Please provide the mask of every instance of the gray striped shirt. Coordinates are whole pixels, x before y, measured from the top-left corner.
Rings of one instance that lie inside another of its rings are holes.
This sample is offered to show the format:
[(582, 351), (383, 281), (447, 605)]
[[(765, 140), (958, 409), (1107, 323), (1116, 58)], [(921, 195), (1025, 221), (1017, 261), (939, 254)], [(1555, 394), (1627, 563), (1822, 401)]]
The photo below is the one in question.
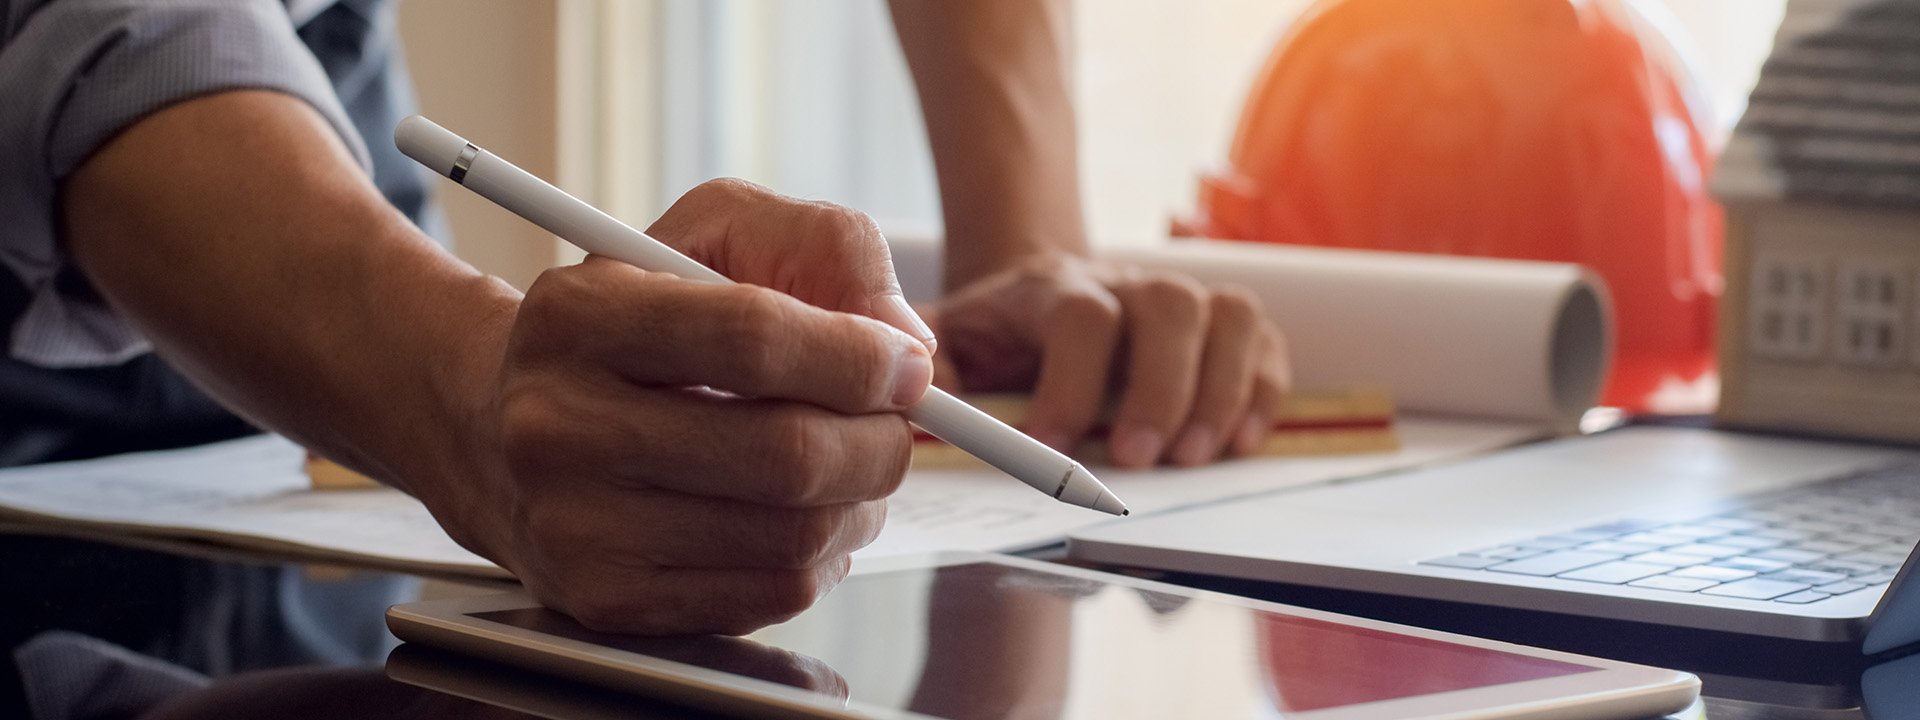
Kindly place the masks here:
[(18, 282), (25, 300), (14, 308), (0, 307), (0, 329), (12, 325), (6, 349), (12, 358), (48, 368), (114, 364), (149, 350), (147, 342), (108, 307), (73, 269), (58, 238), (57, 192), (61, 182), (107, 140), (142, 117), (174, 103), (222, 90), (271, 89), (306, 100), (332, 124), (387, 196), (411, 216), (437, 230), (420, 173), (383, 142), (369, 148), (360, 135), (385, 138), (395, 121), (411, 110), (411, 93), (394, 42), (393, 11), (384, 0), (185, 0), (0, 0), (0, 283)]

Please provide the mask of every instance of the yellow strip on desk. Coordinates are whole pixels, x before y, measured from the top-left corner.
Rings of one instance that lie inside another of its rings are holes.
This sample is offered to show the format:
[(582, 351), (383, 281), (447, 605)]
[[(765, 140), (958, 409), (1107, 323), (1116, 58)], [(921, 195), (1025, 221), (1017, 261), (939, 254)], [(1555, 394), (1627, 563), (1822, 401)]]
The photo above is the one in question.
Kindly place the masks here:
[[(1273, 432), (1252, 455), (1261, 457), (1342, 455), (1394, 451), (1401, 446), (1393, 424), (1393, 404), (1390, 396), (1382, 390), (1362, 388), (1339, 391), (1300, 392), (1288, 397), (1274, 413)], [(916, 432), (912, 467), (923, 470), (981, 468), (984, 463), (930, 435)], [(1030, 400), (1026, 396), (1007, 394), (973, 394), (962, 398), (989, 414), (1019, 429), (1030, 414)], [(1107, 426), (1104, 417), (1087, 442), (1072, 455), (1091, 466), (1105, 464)]]

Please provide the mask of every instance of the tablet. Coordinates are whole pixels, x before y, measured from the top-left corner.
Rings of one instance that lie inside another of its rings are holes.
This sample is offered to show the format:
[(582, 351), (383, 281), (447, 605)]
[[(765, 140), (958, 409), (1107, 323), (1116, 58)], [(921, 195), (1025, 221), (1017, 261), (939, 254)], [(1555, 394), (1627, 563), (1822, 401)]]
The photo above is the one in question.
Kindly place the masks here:
[(769, 717), (856, 718), (1294, 718), (1298, 720), (1378, 720), (1408, 718), (1605, 718), (1657, 716), (1685, 709), (1698, 694), (1699, 681), (1689, 674), (1383, 623), (1007, 556), (942, 554), (861, 561), (857, 572), (803, 615), (744, 637), (630, 637), (593, 632), (518, 593), (413, 603), (391, 608), (388, 626), (400, 638), (591, 684), (735, 714)]

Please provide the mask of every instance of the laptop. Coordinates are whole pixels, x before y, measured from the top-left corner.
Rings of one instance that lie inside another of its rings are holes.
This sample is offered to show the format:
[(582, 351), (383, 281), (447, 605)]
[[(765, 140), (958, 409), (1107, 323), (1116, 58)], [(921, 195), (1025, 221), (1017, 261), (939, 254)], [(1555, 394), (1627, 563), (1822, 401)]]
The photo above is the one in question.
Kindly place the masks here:
[(1642, 426), (1548, 442), (1445, 466), (1289, 491), (1097, 526), (1071, 535), (1067, 552), (1077, 560), (1820, 642), (1857, 643), (1874, 654), (1920, 640), (1920, 593), (1907, 582), (1909, 559), (1920, 536), (1920, 450), (1773, 437), (1696, 428)]

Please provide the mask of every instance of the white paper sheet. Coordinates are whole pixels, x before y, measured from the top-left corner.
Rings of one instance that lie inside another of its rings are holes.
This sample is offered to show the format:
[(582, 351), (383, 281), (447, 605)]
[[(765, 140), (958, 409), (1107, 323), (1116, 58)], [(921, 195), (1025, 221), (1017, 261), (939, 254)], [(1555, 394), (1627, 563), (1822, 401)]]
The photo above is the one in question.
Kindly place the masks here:
[(23, 524), (201, 540), (224, 545), (403, 571), (504, 577), (504, 570), (456, 545), (414, 498), (392, 489), (311, 491), (303, 467), (305, 451), (282, 437), (266, 435), (182, 450), (142, 453), (0, 471), (0, 517)]
[[(1101, 479), (1139, 515), (1327, 481), (1350, 479), (1464, 458), (1543, 436), (1540, 426), (1508, 422), (1402, 417), (1396, 421), (1403, 447), (1395, 452), (1344, 456), (1267, 458), (1233, 461), (1200, 468), (1127, 472), (1098, 470)], [(1055, 543), (1071, 531), (1101, 523), (1125, 521), (1053, 501), (994, 470), (911, 472), (898, 493), (890, 500), (887, 526), (873, 544), (855, 554), (857, 558), (940, 550), (1013, 551)]]
[[(195, 448), (137, 454), (0, 471), (0, 517), (23, 525), (155, 537), (196, 539), (218, 545), (404, 571), (503, 578), (504, 570), (456, 545), (414, 498), (390, 489), (312, 491), (302, 469), (304, 451), (283, 437), (261, 436)], [(938, 550), (1018, 550), (1057, 542), (1069, 531), (1109, 521), (1108, 517), (1058, 503), (993, 470), (912, 472), (890, 504), (887, 528), (858, 558)], [(1391, 453), (1316, 458), (1282, 458), (1235, 461), (1197, 469), (1102, 473), (1104, 480), (1141, 514), (1330, 480), (1352, 478), (1469, 456), (1539, 436), (1540, 429), (1512, 423), (1404, 418), (1398, 421), (1404, 448)]]

